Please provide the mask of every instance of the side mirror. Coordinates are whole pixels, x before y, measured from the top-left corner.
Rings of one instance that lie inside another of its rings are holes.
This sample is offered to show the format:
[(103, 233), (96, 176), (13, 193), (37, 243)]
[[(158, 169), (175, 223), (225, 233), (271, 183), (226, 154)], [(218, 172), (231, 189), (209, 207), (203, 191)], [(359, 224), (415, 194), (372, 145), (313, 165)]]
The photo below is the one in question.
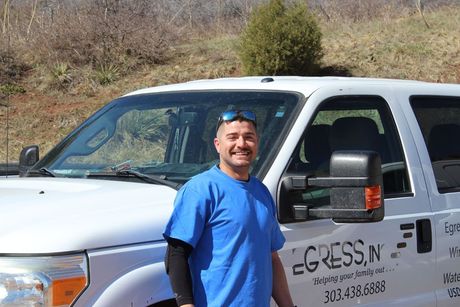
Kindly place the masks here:
[(31, 167), (39, 160), (39, 149), (38, 145), (32, 145), (24, 148), (22, 150), (20, 154), (19, 163), (19, 176), (24, 176), (30, 168)]
[[(336, 222), (352, 223), (361, 222), (376, 222), (382, 220), (384, 216), (383, 179), (381, 171), (381, 161), (378, 153), (371, 151), (337, 151), (332, 154), (330, 162), (330, 176), (313, 178), (306, 176), (291, 176), (284, 178), (281, 189), (287, 194), (300, 190), (304, 190), (308, 187), (319, 187), (330, 188), (330, 200), (329, 204), (321, 206), (313, 206), (303, 202), (292, 203), (291, 221), (300, 221), (315, 218), (331, 218)], [(286, 209), (283, 211), (278, 211), (286, 214)]]

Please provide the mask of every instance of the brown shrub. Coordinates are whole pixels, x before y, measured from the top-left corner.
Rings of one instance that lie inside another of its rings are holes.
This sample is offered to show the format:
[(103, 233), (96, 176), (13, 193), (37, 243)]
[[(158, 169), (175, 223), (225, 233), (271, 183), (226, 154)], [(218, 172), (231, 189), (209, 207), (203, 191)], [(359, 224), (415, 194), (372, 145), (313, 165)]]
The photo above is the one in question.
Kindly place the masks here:
[(16, 23), (9, 28), (12, 48), (26, 58), (35, 63), (53, 64), (57, 62), (65, 62), (75, 66), (90, 64), (94, 66), (110, 63), (121, 64), (128, 61), (132, 64), (161, 63), (167, 59), (167, 50), (175, 39), (174, 33), (169, 29), (165, 25), (151, 8), (149, 1), (95, 1), (87, 0), (74, 3), (68, 2), (64, 5), (55, 4), (38, 8), (39, 13), (30, 13), (34, 8), (23, 3), (12, 9), (16, 18)]
[[(15, 56), (13, 52), (3, 48), (0, 48), (0, 84), (8, 84), (17, 82), (24, 77), (26, 73), (31, 67), (23, 62)], [(0, 45), (5, 46), (4, 42), (0, 39)]]

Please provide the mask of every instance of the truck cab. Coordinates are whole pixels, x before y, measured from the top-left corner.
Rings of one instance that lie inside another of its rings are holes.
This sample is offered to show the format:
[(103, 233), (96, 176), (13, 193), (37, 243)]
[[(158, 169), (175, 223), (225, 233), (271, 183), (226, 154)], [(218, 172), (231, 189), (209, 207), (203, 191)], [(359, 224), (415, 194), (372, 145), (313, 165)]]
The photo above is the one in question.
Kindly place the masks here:
[(458, 306), (460, 302), (460, 164), (460, 86), (401, 80), (323, 77), (248, 77), (198, 81), (138, 90), (110, 102), (84, 122), (39, 160), (38, 147), (27, 147), (21, 155), (19, 169), (20, 177), (0, 178), (0, 306), (18, 305), (71, 306), (176, 306), (163, 263), (166, 244), (162, 232), (171, 213), (176, 193), (191, 177), (219, 163), (213, 143), (218, 115), (228, 109), (252, 110), (258, 116), (259, 152), (250, 173), (263, 181), (276, 203), (278, 221), (287, 241), (279, 252), (296, 306)]

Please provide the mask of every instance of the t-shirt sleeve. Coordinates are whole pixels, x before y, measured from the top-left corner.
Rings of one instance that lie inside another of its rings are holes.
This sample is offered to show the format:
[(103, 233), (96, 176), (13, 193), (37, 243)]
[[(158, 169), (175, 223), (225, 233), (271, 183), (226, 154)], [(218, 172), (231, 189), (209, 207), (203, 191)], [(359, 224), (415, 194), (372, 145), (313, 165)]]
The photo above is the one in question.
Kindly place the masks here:
[(175, 238), (190, 244), (194, 249), (201, 236), (206, 223), (207, 200), (206, 195), (203, 195), (193, 187), (185, 185), (178, 193), (175, 200), (173, 212), (163, 234), (166, 240), (169, 238)]
[(280, 229), (279, 225), (276, 221), (276, 219), (275, 218), (275, 222), (272, 228), (272, 245), (271, 250), (272, 252), (280, 250), (283, 246), (285, 242), (285, 238), (283, 234)]
[(271, 235), (271, 243), (272, 241), (271, 247), (271, 251), (273, 252), (281, 249), (283, 246), (286, 240), (280, 228), (276, 215), (276, 211), (274, 202), (270, 194), (269, 195), (270, 200), (272, 207), (273, 217), (273, 221)]

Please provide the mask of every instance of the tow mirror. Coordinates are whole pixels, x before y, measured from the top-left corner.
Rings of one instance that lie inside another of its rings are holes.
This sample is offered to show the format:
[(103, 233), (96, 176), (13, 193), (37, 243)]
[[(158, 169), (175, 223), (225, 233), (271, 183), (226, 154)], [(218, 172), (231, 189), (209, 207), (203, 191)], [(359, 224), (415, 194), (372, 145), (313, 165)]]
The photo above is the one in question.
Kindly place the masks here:
[(24, 148), (22, 150), (20, 154), (19, 163), (19, 176), (24, 176), (30, 168), (31, 167), (39, 160), (39, 147), (36, 145), (32, 145)]
[[(383, 181), (381, 170), (381, 161), (378, 153), (371, 151), (337, 151), (332, 154), (330, 162), (330, 177), (289, 176), (284, 178), (281, 189), (289, 194), (296, 191), (304, 190), (308, 187), (318, 187), (329, 188), (329, 204), (319, 206), (301, 202), (291, 203), (291, 221), (300, 221), (315, 218), (331, 218), (336, 222), (356, 223), (357, 222), (376, 222), (382, 220), (384, 216)], [(278, 213), (286, 214), (286, 210), (283, 211)]]

